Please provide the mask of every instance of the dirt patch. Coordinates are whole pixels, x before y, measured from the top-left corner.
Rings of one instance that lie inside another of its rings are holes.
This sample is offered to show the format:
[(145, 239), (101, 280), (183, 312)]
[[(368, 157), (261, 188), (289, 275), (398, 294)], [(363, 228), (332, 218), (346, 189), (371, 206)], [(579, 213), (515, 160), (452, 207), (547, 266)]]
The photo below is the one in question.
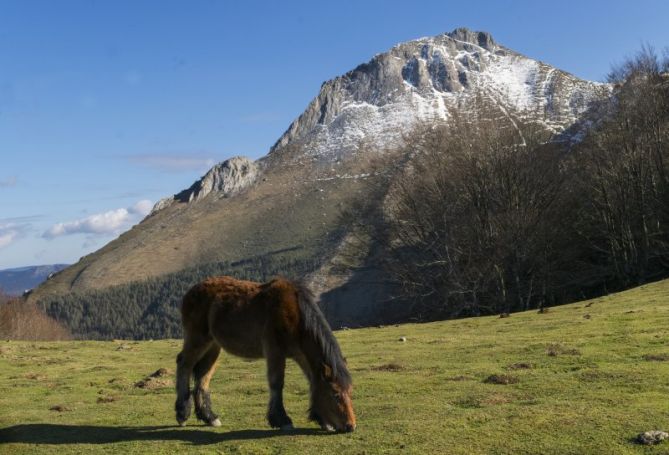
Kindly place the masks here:
[(445, 380), (458, 382), (463, 381), (471, 380), (475, 379), (470, 376), (460, 375), (457, 376), (452, 376), (454, 377), (445, 378), (447, 379)]
[(165, 368), (160, 368), (153, 373), (149, 375), (143, 379), (139, 381), (134, 384), (135, 387), (150, 390), (164, 388), (173, 386), (173, 382), (171, 378), (172, 372)]
[(51, 407), (50, 406), (49, 410), (59, 412), (71, 411), (72, 409), (69, 407), (65, 405), (55, 405)]
[(468, 397), (463, 397), (455, 401), (454, 404), (459, 407), (467, 409), (476, 408), (481, 408), (481, 401), (479, 398), (472, 396), (466, 396)]
[(46, 377), (47, 376), (36, 373), (27, 373), (23, 375), (23, 377), (24, 379), (35, 380), (41, 381), (46, 379)]
[(481, 400), (481, 404), (492, 405), (498, 405), (505, 404), (509, 403), (513, 401), (511, 397), (501, 394), (493, 394)]
[(642, 356), (643, 359), (647, 361), (669, 361), (669, 353), (662, 353), (660, 354), (646, 354)]
[(569, 348), (561, 344), (557, 343), (549, 344), (546, 350), (547, 355), (554, 357), (561, 355), (573, 355), (578, 356), (582, 353), (577, 349), (573, 348)]
[(149, 375), (149, 377), (156, 378), (158, 378), (172, 375), (171, 371), (165, 368), (160, 368), (153, 373)]
[(505, 374), (494, 374), (487, 377), (483, 382), (487, 384), (491, 384), (504, 385), (514, 384), (519, 382), (518, 378), (514, 376)]
[(114, 402), (118, 400), (118, 398), (113, 396), (102, 396), (97, 398), (97, 403), (100, 404), (109, 403)]
[(376, 371), (380, 371), (395, 372), (402, 371), (405, 369), (403, 366), (396, 363), (387, 363), (389, 364), (379, 365), (381, 366), (372, 367), (371, 370)]
[(532, 363), (524, 362), (518, 362), (520, 363), (515, 363), (507, 366), (506, 369), (511, 370), (524, 370), (533, 369), (534, 365)]

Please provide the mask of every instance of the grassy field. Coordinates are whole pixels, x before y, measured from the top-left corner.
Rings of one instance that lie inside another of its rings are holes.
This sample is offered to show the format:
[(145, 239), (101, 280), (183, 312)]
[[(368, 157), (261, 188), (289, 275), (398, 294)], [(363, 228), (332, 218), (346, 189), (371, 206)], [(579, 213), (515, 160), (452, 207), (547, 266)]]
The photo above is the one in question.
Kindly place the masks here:
[(159, 368), (174, 369), (174, 358), (180, 347), (179, 340), (139, 342), (0, 342), (0, 453), (142, 453), (329, 454), (415, 453), (420, 454), (582, 454), (669, 453), (669, 441), (648, 448), (632, 442), (639, 432), (656, 429), (669, 430), (669, 280), (615, 295), (555, 308), (544, 314), (533, 311), (504, 318), (487, 317), (446, 322), (336, 332), (354, 377), (358, 429), (352, 434), (325, 434), (306, 420), (308, 389), (295, 364), (289, 365), (285, 396), (286, 406), (298, 429), (289, 434), (269, 429), (264, 420), (267, 396), (263, 364), (223, 356), (212, 384), (214, 408), (222, 415), (222, 428), (206, 428), (193, 419), (185, 429), (174, 426), (172, 375), (152, 380), (143, 389), (135, 384)]

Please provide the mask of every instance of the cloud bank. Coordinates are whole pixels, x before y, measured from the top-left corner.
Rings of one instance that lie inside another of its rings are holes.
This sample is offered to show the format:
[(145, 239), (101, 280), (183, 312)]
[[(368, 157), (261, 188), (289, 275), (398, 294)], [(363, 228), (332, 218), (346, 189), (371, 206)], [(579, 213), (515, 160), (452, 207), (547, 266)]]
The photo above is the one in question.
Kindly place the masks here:
[(147, 200), (141, 200), (131, 207), (112, 210), (72, 221), (64, 222), (55, 224), (42, 234), (42, 238), (51, 239), (67, 235), (79, 234), (100, 235), (106, 235), (118, 233), (126, 229), (133, 223), (137, 222), (149, 213), (152, 207), (151, 201)]

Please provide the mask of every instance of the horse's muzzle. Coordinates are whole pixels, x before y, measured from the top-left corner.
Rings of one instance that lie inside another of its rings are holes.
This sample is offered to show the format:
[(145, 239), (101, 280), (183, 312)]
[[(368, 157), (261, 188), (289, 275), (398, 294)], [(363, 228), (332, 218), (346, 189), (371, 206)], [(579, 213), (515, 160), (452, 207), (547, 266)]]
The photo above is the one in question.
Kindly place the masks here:
[(353, 424), (347, 423), (344, 428), (343, 431), (349, 433), (349, 432), (353, 432), (355, 429), (355, 425)]

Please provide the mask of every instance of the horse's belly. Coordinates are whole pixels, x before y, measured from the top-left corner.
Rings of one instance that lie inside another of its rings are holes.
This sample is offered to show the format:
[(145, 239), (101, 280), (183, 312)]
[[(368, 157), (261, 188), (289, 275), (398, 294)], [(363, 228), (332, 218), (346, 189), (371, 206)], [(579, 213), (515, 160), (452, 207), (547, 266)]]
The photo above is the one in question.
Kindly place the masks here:
[(223, 350), (228, 353), (236, 356), (248, 359), (256, 359), (264, 357), (261, 343), (251, 344), (245, 343), (241, 343), (231, 340), (217, 337), (216, 340)]
[(228, 312), (220, 312), (217, 316), (213, 318), (210, 331), (217, 343), (227, 352), (233, 355), (245, 358), (254, 359), (264, 357), (263, 352), (262, 334), (264, 325), (262, 321), (246, 318), (244, 313)]

